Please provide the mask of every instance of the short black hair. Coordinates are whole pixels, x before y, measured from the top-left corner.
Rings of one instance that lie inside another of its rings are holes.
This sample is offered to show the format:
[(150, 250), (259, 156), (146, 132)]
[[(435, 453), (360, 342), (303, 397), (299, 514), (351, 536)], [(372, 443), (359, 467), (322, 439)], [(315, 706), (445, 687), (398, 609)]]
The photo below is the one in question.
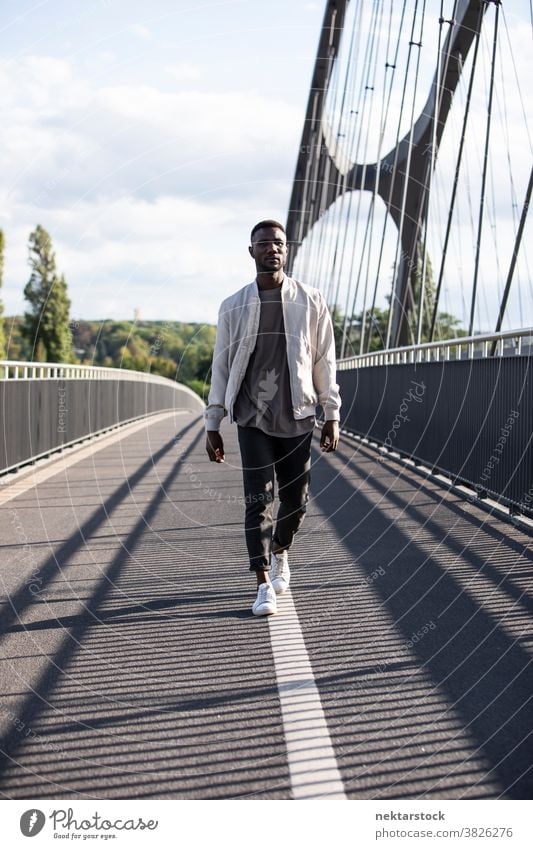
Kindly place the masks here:
[(280, 229), (286, 235), (285, 227), (279, 222), (275, 220), (271, 219), (267, 219), (259, 222), (254, 226), (251, 232), (250, 239), (253, 242), (253, 237), (256, 232), (261, 229), (266, 228), (273, 228)]

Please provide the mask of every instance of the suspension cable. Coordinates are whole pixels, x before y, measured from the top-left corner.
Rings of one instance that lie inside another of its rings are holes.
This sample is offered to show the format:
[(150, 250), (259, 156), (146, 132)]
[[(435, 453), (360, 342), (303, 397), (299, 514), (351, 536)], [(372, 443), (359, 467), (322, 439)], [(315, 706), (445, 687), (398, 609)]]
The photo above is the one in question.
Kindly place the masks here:
[[(308, 209), (310, 217), (313, 208), (319, 203), (318, 178), (318, 171), (320, 163), (322, 140), (322, 122), (326, 101), (325, 97), (320, 98), (318, 91), (316, 100), (320, 100), (320, 108), (315, 117), (314, 130), (316, 138), (320, 140), (320, 145), (315, 145), (315, 150), (311, 149), (311, 155), (314, 156), (309, 183), (307, 187), (309, 200), (302, 198), (303, 210)], [(332, 13), (327, 59), (328, 66), (325, 77), (326, 83), (329, 87), (332, 81), (332, 76), (336, 74), (337, 68), (335, 61), (335, 52), (332, 46), (336, 19), (336, 11)], [(316, 228), (312, 226), (310, 231), (309, 248), (306, 252), (304, 270), (306, 278), (313, 255)]]
[(489, 93), (483, 162), (482, 181), (479, 210), (478, 229), (471, 302), (470, 317), (468, 332), (469, 337), (473, 334), (478, 278), (479, 274), (480, 257), (485, 201), (488, 159), (490, 140), (495, 71), (499, 16), (499, 11), (500, 5), (499, 0), (495, 4), (495, 17)]
[(472, 66), (467, 94), (459, 147), (456, 163), (451, 197), (445, 235), (434, 306), (429, 337), (429, 341), (433, 341), (439, 302), (450, 236), (452, 221), (454, 214), (459, 178), (461, 168), (471, 103), (481, 35), (481, 25), (484, 11), (482, 5), (480, 5), (477, 23)]
[[(352, 160), (358, 161), (364, 122), (364, 118), (367, 99), (367, 83), (368, 71), (372, 58), (372, 47), (375, 37), (366, 40), (364, 61), (357, 101), (353, 105), (357, 107), (349, 112), (358, 117), (358, 121), (353, 120), (349, 143), (347, 149)], [(341, 256), (337, 276), (337, 286), (335, 292), (335, 297), (338, 301), (340, 283), (342, 276), (347, 243), (352, 218), (351, 214), (353, 199), (353, 192), (349, 192), (349, 195), (344, 226), (343, 245), (340, 255)], [(372, 14), (372, 32), (374, 36), (376, 27), (376, 4)], [(350, 269), (348, 277), (348, 291), (350, 290), (352, 277)], [(344, 338), (346, 323), (346, 315), (345, 313), (343, 331)], [(345, 174), (344, 186), (346, 186), (348, 174)], [(358, 25), (358, 39), (362, 27)], [(362, 3), (358, 7), (361, 9)]]
[[(384, 134), (386, 109), (386, 84), (387, 72), (389, 65), (388, 61), (391, 43), (392, 25), (392, 0), (390, 0), (390, 7), (385, 54), (386, 58), (385, 67), (379, 124), (378, 149), (377, 151), (376, 170), (371, 202), (370, 247), (369, 251), (371, 251), (374, 240), (374, 225), (378, 194), (381, 169), (381, 163)], [(377, 295), (377, 277), (375, 277), (372, 298), (369, 315), (369, 327), (367, 337), (367, 350), (370, 350), (373, 331), (373, 325), (375, 306)], [(367, 270), (367, 277), (369, 277), (370, 271), (370, 258)]]
[[(418, 0), (417, 0), (414, 12), (405, 74), (402, 94), (395, 149), (394, 177), (397, 172), (398, 150), (402, 121), (407, 89), (407, 83), (412, 52), (412, 47), (414, 44), (414, 30), (418, 5)], [(392, 318), (394, 310), (394, 291), (396, 280), (396, 272), (398, 256), (399, 252), (398, 248), (401, 243), (401, 229), (399, 226), (397, 237), (396, 252), (393, 269), (390, 300), (386, 342), (385, 347), (390, 347), (390, 341), (392, 326)], [(406, 186), (408, 171), (407, 166), (404, 177), (404, 190)], [(411, 130), (408, 154), (410, 152), (412, 141), (412, 132)], [(392, 190), (391, 190), (389, 202), (392, 196)]]
[[(404, 0), (403, 5), (393, 61), (389, 62), (388, 48), (390, 41), (390, 28), (392, 20), (392, 0), (391, 0), (387, 54), (387, 60), (385, 64), (384, 92), (386, 87), (387, 72), (391, 70), (386, 106), (382, 114), (378, 158), (376, 170), (375, 194), (378, 192), (382, 166), (381, 155), (391, 100), (394, 80), (398, 63), (399, 50), (405, 17), (406, 7), (406, 0)], [(384, 250), (386, 233), (389, 222), (388, 210), (391, 204), (397, 172), (398, 156), (398, 147), (401, 125), (401, 113), (403, 109), (403, 101), (400, 113), (400, 120), (398, 124), (394, 152), (394, 159), (385, 214), (384, 218), (377, 263), (373, 297), (369, 320), (370, 328), (372, 329)], [(370, 350), (371, 338), (371, 330), (368, 339), (367, 350)], [(392, 305), (388, 305), (390, 310)]]
[[(395, 294), (394, 290), (402, 263), (408, 261), (411, 265), (415, 256), (404, 257), (402, 247), (402, 238), (406, 212), (407, 194), (411, 163), (413, 143), (413, 135), (415, 108), (419, 77), (421, 52), (423, 34), (425, 18), (426, 0), (424, 0), (421, 16), (419, 42), (413, 42), (418, 1), (416, 5), (413, 23), (412, 37), (409, 46), (409, 58), (413, 46), (418, 48), (413, 89), (413, 94), (410, 121), (410, 128), (404, 180), (402, 190), (402, 198), (393, 276), (393, 290), (391, 298), (391, 306), (387, 331), (387, 341), (386, 348), (390, 347), (392, 328), (392, 319)], [(404, 297), (398, 307), (399, 318), (398, 329), (406, 306), (406, 302), (409, 295), (414, 301), (410, 278), (408, 274)], [(416, 244), (413, 244), (413, 251), (416, 251)]]
[[(327, 265), (330, 273), (330, 282), (328, 286), (327, 304), (333, 307), (338, 301), (337, 289), (333, 297), (339, 243), (341, 236), (345, 200), (346, 178), (346, 168), (344, 173), (338, 171), (336, 187), (336, 198), (340, 197), (340, 203), (335, 203), (332, 212), (333, 221), (331, 227), (332, 235)], [(352, 61), (354, 52), (359, 45), (362, 28), (357, 26), (358, 18), (358, 11), (360, 16), (360, 10), (356, 10), (353, 19), (341, 104), (337, 131), (334, 135), (334, 158), (343, 147), (345, 157), (349, 156), (349, 151), (340, 140), (346, 136), (344, 132), (346, 123), (345, 112), (346, 100), (350, 93), (354, 80), (356, 63)], [(334, 242), (332, 263), (329, 262), (333, 240)], [(351, 128), (349, 124), (349, 132)]]
[[(506, 150), (506, 156), (508, 173), (510, 190), (511, 206), (513, 225), (516, 231), (517, 225), (518, 205), (518, 201), (511, 159), (511, 142), (509, 132), (509, 123), (507, 107), (506, 89), (504, 71), (504, 63), (502, 53), (502, 45), (500, 40), (499, 44), (502, 91), (503, 115), (502, 124), (505, 132)], [(524, 321), (522, 303), (521, 283), (519, 270), (517, 267), (516, 272), (516, 282), (518, 298), (520, 325), (524, 327)]]
[[(364, 351), (367, 305), (368, 288), (370, 273), (371, 250), (376, 188), (374, 184), (374, 189), (371, 198), (368, 211), (361, 257), (361, 264), (360, 269), (362, 270), (364, 258), (366, 252), (366, 271), (364, 276), (363, 299), (361, 318), (360, 347), (360, 355)], [(374, 92), (376, 83), (377, 63), (377, 57), (373, 72), (372, 86), (371, 89), (372, 93), (368, 123), (368, 131), (365, 146), (364, 158), (366, 163), (367, 158), (368, 144), (371, 129), (374, 101)], [(383, 6), (382, 7), (377, 30), (381, 33)], [(376, 51), (376, 57), (379, 50), (380, 40), (378, 36), (378, 51)]]
[[(531, 153), (533, 153), (533, 144), (529, 128), (528, 119), (528, 115), (525, 108), (520, 78), (517, 70), (514, 52), (512, 48), (509, 30), (505, 12), (505, 10), (502, 6), (502, 13), (505, 33), (511, 59), (511, 64), (513, 69), (515, 84), (515, 89), (518, 93), (527, 136)], [(526, 244), (522, 252), (526, 270), (526, 278), (528, 282), (531, 296), (533, 297), (533, 276), (530, 272), (528, 257), (528, 253), (526, 249)], [(533, 0), (530, 0), (530, 17), (533, 32)], [(521, 297), (521, 292), (520, 287), (518, 289), (519, 297)]]
[[(344, 83), (341, 88), (341, 74), (340, 64), (345, 40), (341, 37), (339, 48), (335, 61), (334, 71), (335, 81), (333, 92), (333, 101), (330, 107), (327, 96), (324, 100), (324, 109), (321, 120), (322, 125), (327, 124), (328, 134), (333, 140), (334, 150), (329, 149), (322, 178), (320, 196), (319, 219), (316, 223), (320, 230), (319, 243), (320, 247), (317, 262), (317, 275), (321, 285), (324, 278), (326, 289), (324, 293), (326, 301), (330, 306), (330, 296), (332, 285), (329, 263), (329, 257), (331, 242), (330, 231), (334, 231), (330, 219), (334, 217), (335, 208), (329, 212), (326, 204), (330, 189), (330, 179), (342, 124), (346, 89), (346, 75), (349, 69), (347, 65), (345, 74)], [(331, 114), (331, 123), (328, 121)], [(339, 92), (341, 93), (339, 104)]]
[[(362, 153), (362, 187), (365, 182), (367, 168), (368, 144), (371, 131), (377, 64), (376, 34), (380, 29), (383, 7), (380, 2), (380, 15), (373, 14), (372, 36), (369, 40), (369, 51), (364, 84), (363, 113), (360, 124), (361, 130), (359, 135), (356, 161), (361, 161), (359, 146), (363, 132), (363, 127), (366, 119), (366, 130)], [(354, 293), (358, 293), (359, 289), (363, 265), (364, 254), (368, 232), (368, 215), (365, 230), (365, 234)], [(358, 233), (363, 192), (362, 188), (358, 193), (356, 214), (355, 233)], [(357, 242), (354, 237), (349, 278), (351, 282), (356, 246)], [(368, 116), (365, 111), (368, 102)], [(375, 13), (378, 7), (375, 6)]]
[[(419, 285), (419, 305), (416, 336), (416, 345), (420, 344), (422, 340), (422, 331), (425, 301), (425, 281), (427, 269), (427, 243), (430, 215), (430, 204), (429, 200), (436, 157), (438, 118), (442, 100), (443, 90), (441, 81), (442, 65), (442, 33), (444, 21), (444, 4), (441, 0), (437, 48), (437, 61), (435, 81), (434, 113), (433, 118), (429, 161), (426, 166), (426, 171), (423, 188), (427, 198), (423, 246), (422, 251), (422, 260), (421, 277)], [(452, 21), (447, 22), (453, 25), (455, 16), (455, 7), (452, 16)]]
[[(531, 170), (521, 215), (520, 222), (516, 237), (506, 282), (495, 331), (496, 333), (500, 331), (506, 307), (511, 284), (526, 221), (533, 187), (533, 167)], [(495, 345), (493, 345), (492, 356), (495, 352)]]
[[(366, 107), (367, 99), (367, 91), (372, 91), (367, 128), (362, 159), (363, 160), (361, 186), (364, 186), (368, 165), (367, 160), (368, 140), (370, 135), (373, 98), (377, 66), (377, 53), (374, 49), (375, 41), (376, 23), (375, 19), (371, 43), (371, 50), (366, 75), (363, 80), (364, 86), (364, 92), (363, 107)], [(348, 310), (349, 297), (351, 293), (351, 284), (355, 263), (357, 240), (357, 226), (354, 227), (354, 236), (352, 247), (348, 277), (350, 287), (347, 293), (343, 330), (342, 351), (346, 345), (348, 322), (352, 321), (355, 311), (355, 306), (359, 292), (365, 247), (368, 234), (368, 215), (363, 244), (363, 250), (361, 256), (353, 295), (351, 311)], [(364, 108), (360, 124), (355, 161), (359, 162), (361, 158), (360, 149), (363, 128)], [(356, 215), (356, 226), (359, 221), (363, 190), (358, 191)], [(373, 68), (373, 77), (370, 81), (370, 60), (375, 55), (376, 57)]]
[[(338, 205), (338, 225), (336, 229), (336, 236), (332, 272), (332, 281), (337, 275), (337, 282), (334, 299), (337, 304), (339, 296), (339, 288), (342, 274), (351, 214), (352, 192), (347, 192), (348, 178), (350, 169), (346, 166), (347, 160), (352, 161), (353, 146), (356, 133), (356, 121), (350, 116), (360, 114), (353, 107), (353, 92), (355, 92), (357, 76), (357, 62), (351, 60), (351, 55), (358, 55), (363, 28), (361, 23), (362, 11), (362, 4), (358, 4), (354, 16), (350, 49), (350, 73), (347, 87), (350, 94), (350, 108), (348, 114), (347, 125), (348, 133), (343, 135), (347, 142), (343, 144), (345, 160), (345, 166), (341, 181), (341, 201)], [(338, 266), (336, 265), (340, 255), (340, 260)]]

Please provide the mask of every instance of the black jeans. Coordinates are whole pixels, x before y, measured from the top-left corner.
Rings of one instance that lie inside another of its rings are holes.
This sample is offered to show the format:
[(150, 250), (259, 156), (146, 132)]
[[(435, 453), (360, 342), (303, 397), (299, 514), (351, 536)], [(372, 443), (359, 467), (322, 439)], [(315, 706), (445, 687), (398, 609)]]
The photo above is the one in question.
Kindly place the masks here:
[[(291, 545), (295, 534), (302, 525), (309, 496), (311, 443), (313, 431), (294, 437), (273, 437), (256, 428), (238, 426), (238, 436), (242, 462), (245, 504), (245, 534), (251, 571), (269, 570), (271, 547), (274, 540), (277, 549), (288, 549)], [(273, 527), (274, 474), (277, 478), (279, 504), (274, 535)]]

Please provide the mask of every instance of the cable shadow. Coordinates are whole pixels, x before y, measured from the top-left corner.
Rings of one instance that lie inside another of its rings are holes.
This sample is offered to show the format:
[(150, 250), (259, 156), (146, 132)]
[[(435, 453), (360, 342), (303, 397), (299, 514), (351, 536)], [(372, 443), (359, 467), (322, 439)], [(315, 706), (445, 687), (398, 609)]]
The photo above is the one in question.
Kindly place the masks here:
[[(354, 462), (361, 454), (369, 464), (379, 464), (379, 468), (394, 476), (395, 485), (400, 481), (404, 482), (411, 487), (416, 479), (417, 492), (424, 492), (428, 497), (431, 504), (438, 504), (446, 497), (446, 508), (455, 514), (461, 521), (467, 518), (470, 523), (496, 541), (500, 542), (503, 536), (502, 532), (491, 524), (490, 519), (507, 524), (509, 532), (516, 531), (515, 527), (510, 525), (507, 519), (502, 519), (496, 514), (485, 513), (481, 516), (464, 513), (464, 505), (468, 503), (481, 510), (480, 500), (475, 496), (461, 496), (448, 490), (444, 482), (431, 482), (420, 472), (409, 473), (404, 465), (363, 446), (357, 446), (357, 451), (349, 454), (340, 450), (336, 453), (347, 463)], [(511, 537), (505, 537), (506, 546), (533, 565), (533, 551), (527, 549)], [(532, 535), (530, 530), (525, 526), (520, 528), (520, 533), (524, 535)], [(399, 491), (396, 485), (395, 492)]]
[[(239, 607), (232, 610), (226, 608), (222, 611), (204, 611), (200, 614), (190, 611), (191, 606), (197, 603), (205, 603), (207, 599), (205, 593), (201, 598), (197, 599), (187, 596), (149, 601), (145, 603), (100, 611), (93, 618), (89, 600), (87, 604), (87, 609), (79, 614), (34, 621), (24, 624), (11, 626), (5, 633), (24, 633), (34, 631), (46, 631), (52, 629), (68, 630), (74, 628), (81, 622), (86, 620), (88, 616), (92, 618), (91, 625), (96, 626), (116, 623), (125, 624), (130, 623), (135, 625), (160, 620), (192, 618), (196, 620), (199, 616), (203, 619), (231, 617), (241, 619), (251, 619), (252, 613)], [(173, 612), (175, 616), (143, 616), (145, 613), (169, 610)], [(216, 593), (216, 599), (234, 601), (235, 593), (227, 594)], [(190, 612), (180, 612), (179, 607), (184, 607)]]
[[(85, 547), (85, 540), (91, 538), (102, 524), (106, 521), (120, 503), (129, 495), (131, 491), (153, 467), (162, 458), (175, 446), (176, 439), (184, 436), (199, 421), (197, 416), (171, 439), (153, 454), (110, 496), (106, 499), (71, 537), (61, 544), (57, 550), (47, 560), (39, 570), (39, 576), (41, 580), (41, 592), (45, 589), (50, 581), (60, 573), (60, 564), (66, 562), (74, 556), (79, 549)], [(22, 585), (9, 599), (11, 610), (3, 611), (0, 626), (0, 639), (10, 626), (19, 621), (20, 617), (28, 607), (34, 604), (34, 596), (29, 590), (27, 585)]]
[[(46, 659), (46, 668), (16, 711), (19, 727), (35, 730), (41, 743), (32, 745), (17, 728), (10, 728), (0, 743), (4, 756), (0, 764), (3, 792), (12, 791), (10, 798), (93, 798), (235, 798), (248, 794), (287, 798), (290, 790), (275, 675), (268, 649), (251, 658), (241, 657), (240, 644), (249, 645), (249, 622), (261, 629), (257, 645), (268, 645), (268, 623), (256, 621), (248, 608), (232, 609), (243, 592), (238, 571), (218, 591), (207, 574), (209, 543), (218, 545), (218, 530), (197, 549), (204, 555), (192, 564), (188, 546), (181, 557), (164, 549), (164, 558), (148, 537), (150, 527), (172, 525), (172, 486), (183, 470), (183, 459), (193, 452), (204, 434), (201, 430), (159, 484), (157, 492), (133, 526), (87, 600), (85, 613), (59, 619), (68, 628), (60, 647)], [(192, 589), (177, 600), (174, 569)], [(249, 734), (260, 726), (263, 737), (259, 747)], [(34, 630), (45, 630), (52, 622), (40, 621)], [(153, 549), (153, 560), (145, 559), (145, 548)], [(97, 733), (107, 728), (105, 740)], [(234, 621), (228, 633), (228, 618)]]
[[(20, 721), (31, 727), (43, 705), (59, 680), (65, 667), (77, 649), (87, 630), (99, 618), (98, 609), (129, 560), (129, 553), (140, 539), (161, 503), (166, 497), (166, 491), (180, 471), (180, 463), (175, 463), (153, 498), (144, 516), (140, 516), (127, 538), (100, 579), (83, 614), (74, 618), (72, 628), (50, 662), (23, 706), (16, 711)], [(84, 540), (100, 526), (113, 508), (129, 494), (131, 488), (163, 457), (175, 446), (176, 437), (172, 437), (154, 454), (122, 485), (82, 527), (81, 532), (76, 532), (40, 570), (49, 582), (59, 570), (59, 565), (64, 559), (72, 556), (80, 546), (84, 545)], [(8, 761), (12, 759), (21, 738), (14, 730), (0, 739), (0, 750), (4, 756), (0, 761), (0, 777)], [(28, 605), (26, 587), (16, 593), (12, 601), (11, 623)], [(200, 439), (203, 433), (199, 432), (182, 456), (186, 456)], [(197, 418), (179, 432), (178, 436), (183, 437), (196, 423)]]
[[(492, 526), (488, 520), (465, 512), (461, 507), (461, 498), (452, 493), (436, 491), (416, 476), (417, 494), (421, 491), (428, 495), (428, 506), (434, 506), (433, 514), (443, 503), (459, 522), (468, 523), (470, 539), (480, 534), (479, 545), (484, 536), (499, 544), (504, 543), (506, 550), (515, 554), (529, 571), (533, 565), (533, 553), (517, 541), (508, 537), (500, 530)], [(486, 579), (533, 615), (533, 597), (514, 583), (512, 578), (516, 576), (516, 570), (511, 577), (500, 568), (482, 557), (475, 556), (471, 565), (477, 567), (475, 571)], [(417, 505), (410, 508), (417, 520), (439, 540), (446, 536), (446, 544), (458, 557), (464, 553), (464, 547), (447, 532), (452, 529), (440, 524), (437, 518), (428, 519), (417, 498)], [(405, 503), (399, 498), (397, 485), (393, 490), (381, 484), (378, 478), (374, 477), (372, 481), (373, 486), (403, 509)], [(395, 467), (387, 469), (395, 475), (394, 484), (401, 480), (409, 483), (412, 491), (413, 480), (404, 469), (399, 470)], [(349, 464), (354, 459), (342, 455), (343, 460)], [(367, 458), (376, 462), (376, 458)]]
[[(429, 519), (427, 514), (408, 503), (374, 476), (371, 484), (382, 493), (383, 501), (379, 504), (338, 474), (332, 465), (321, 463), (315, 467), (315, 479), (320, 478), (314, 499), (365, 574), (370, 576), (377, 563), (387, 564), (382, 575), (372, 586), (407, 644), (423, 623), (433, 621), (437, 626), (412, 647), (420, 665), (451, 704), (491, 765), (491, 778), (496, 777), (507, 799), (529, 799), (533, 790), (531, 731), (531, 658), (501, 625), (500, 619), (489, 604), (479, 603), (435, 557), (385, 514), (385, 507), (396, 507), (415, 526), (423, 526), (440, 545), (439, 557), (443, 556), (442, 542), (446, 531), (444, 520), (437, 522)], [(445, 542), (451, 567), (459, 559), (475, 574), (483, 568), (484, 560), (475, 550), (477, 538), (466, 551), (448, 536)], [(344, 469), (358, 471), (352, 459)], [(461, 514), (461, 520), (467, 523), (470, 517)], [(420, 704), (421, 721), (425, 707)]]

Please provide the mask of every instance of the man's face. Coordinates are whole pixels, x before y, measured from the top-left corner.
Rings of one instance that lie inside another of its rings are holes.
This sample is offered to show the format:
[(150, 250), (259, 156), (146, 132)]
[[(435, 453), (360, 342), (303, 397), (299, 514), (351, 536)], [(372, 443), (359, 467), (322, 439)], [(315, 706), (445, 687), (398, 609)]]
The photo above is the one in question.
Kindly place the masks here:
[(274, 272), (278, 270), (283, 269), (287, 261), (288, 249), (285, 235), (283, 231), (278, 228), (262, 228), (254, 233), (252, 244), (249, 248), (250, 255), (255, 259), (257, 272)]

